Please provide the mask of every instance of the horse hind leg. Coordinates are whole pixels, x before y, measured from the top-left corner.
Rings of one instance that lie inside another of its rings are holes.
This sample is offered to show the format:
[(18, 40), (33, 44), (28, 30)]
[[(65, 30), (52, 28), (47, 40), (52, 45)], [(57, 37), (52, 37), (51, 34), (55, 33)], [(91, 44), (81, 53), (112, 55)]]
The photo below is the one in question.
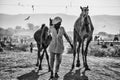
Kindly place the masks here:
[(83, 64), (83, 66), (85, 62), (85, 58), (84, 49), (84, 40), (82, 40), (82, 54)]
[(37, 61), (36, 66), (40, 65), (39, 64), (39, 58), (37, 58)]
[(51, 70), (49, 60), (49, 56), (46, 50), (45, 49), (46, 54), (46, 58), (48, 63), (48, 72), (52, 71)]
[(90, 70), (90, 69), (87, 63), (87, 56), (89, 43), (91, 42), (92, 38), (93, 37), (91, 37), (87, 39), (85, 51), (85, 63), (84, 64), (85, 70)]
[(40, 54), (41, 49), (40, 51), (40, 46), (41, 45), (37, 44), (38, 51), (37, 56), (37, 61), (36, 66), (39, 66), (39, 60), (41, 55)]
[(80, 61), (79, 57), (80, 51), (81, 42), (79, 40), (79, 44), (77, 48), (77, 62), (76, 67), (80, 67)]
[(40, 61), (39, 70), (42, 70), (42, 66), (40, 65), (42, 65), (42, 61), (44, 56), (45, 51), (43, 51), (42, 56), (41, 54)]

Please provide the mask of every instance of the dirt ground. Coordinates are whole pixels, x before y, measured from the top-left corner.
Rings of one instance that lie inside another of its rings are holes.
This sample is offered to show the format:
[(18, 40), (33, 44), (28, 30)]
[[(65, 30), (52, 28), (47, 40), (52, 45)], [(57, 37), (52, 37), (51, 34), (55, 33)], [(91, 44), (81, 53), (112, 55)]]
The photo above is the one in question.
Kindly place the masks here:
[[(62, 59), (62, 63), (60, 68), (60, 72), (58, 73), (60, 77), (58, 78), (54, 78), (51, 80), (120, 80), (120, 58), (116, 58), (102, 57), (98, 57), (88, 56), (88, 63), (91, 70), (92, 71), (88, 71), (84, 72), (84, 68), (82, 66), (82, 58), (81, 61), (81, 66), (80, 68), (76, 68), (72, 71), (70, 71), (71, 66), (72, 62), (72, 54), (64, 54)], [(35, 69), (36, 60), (37, 56), (37, 52), (35, 50), (33, 53), (27, 52), (20, 52), (6, 51), (2, 53), (0, 51), (0, 80), (50, 80), (50, 72), (48, 72), (48, 69), (46, 59), (44, 58), (42, 66), (43, 68), (44, 69), (38, 72), (38, 73), (34, 71)]]

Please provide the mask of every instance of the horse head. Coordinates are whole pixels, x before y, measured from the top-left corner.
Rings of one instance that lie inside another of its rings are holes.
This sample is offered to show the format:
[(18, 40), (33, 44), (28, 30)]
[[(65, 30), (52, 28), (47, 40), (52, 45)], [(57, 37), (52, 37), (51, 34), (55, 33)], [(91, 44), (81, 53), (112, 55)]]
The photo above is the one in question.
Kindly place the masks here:
[(52, 37), (50, 33), (49, 34), (49, 30), (48, 26), (45, 25), (42, 31), (42, 35), (43, 33), (42, 38), (42, 44), (43, 48), (47, 48), (49, 45), (52, 39)]
[(89, 10), (88, 6), (86, 7), (81, 7), (80, 5), (81, 13), (82, 18), (83, 17), (87, 17), (88, 16), (88, 12)]
[(50, 18), (49, 21), (49, 26), (53, 26), (53, 22), (52, 24), (53, 19)]
[(81, 21), (84, 25), (84, 21), (85, 23), (87, 21), (88, 13), (89, 10), (87, 5), (87, 7), (82, 7), (80, 6), (81, 11), (80, 18), (81, 16)]
[(47, 25), (43, 24), (41, 26), (41, 30)]

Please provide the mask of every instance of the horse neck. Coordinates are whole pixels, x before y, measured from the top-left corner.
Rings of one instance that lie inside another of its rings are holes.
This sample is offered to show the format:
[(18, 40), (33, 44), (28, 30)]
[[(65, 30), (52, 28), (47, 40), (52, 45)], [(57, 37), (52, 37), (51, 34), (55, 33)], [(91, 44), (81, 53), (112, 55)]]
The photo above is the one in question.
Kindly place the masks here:
[(47, 33), (45, 30), (44, 32), (45, 28), (49, 28), (47, 27), (45, 26), (43, 30), (43, 34), (42, 38), (45, 40), (48, 36), (49, 34), (48, 33), (49, 29), (48, 29)]
[(83, 27), (84, 19), (82, 18), (84, 18), (82, 13), (81, 13), (78, 19), (78, 23), (81, 25), (78, 27)]
[(83, 15), (83, 13), (81, 13), (80, 16), (81, 18)]

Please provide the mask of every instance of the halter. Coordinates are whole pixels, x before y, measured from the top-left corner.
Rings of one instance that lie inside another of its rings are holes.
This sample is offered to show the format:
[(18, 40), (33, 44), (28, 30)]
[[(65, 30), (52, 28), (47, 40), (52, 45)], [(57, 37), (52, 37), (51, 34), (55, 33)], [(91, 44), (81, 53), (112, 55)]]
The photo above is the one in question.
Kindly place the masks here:
[[(80, 16), (81, 22), (81, 26), (84, 26), (86, 24), (89, 24), (88, 17), (88, 15), (84, 14), (83, 16), (82, 12)], [(86, 23), (86, 22), (87, 22), (88, 23)]]

